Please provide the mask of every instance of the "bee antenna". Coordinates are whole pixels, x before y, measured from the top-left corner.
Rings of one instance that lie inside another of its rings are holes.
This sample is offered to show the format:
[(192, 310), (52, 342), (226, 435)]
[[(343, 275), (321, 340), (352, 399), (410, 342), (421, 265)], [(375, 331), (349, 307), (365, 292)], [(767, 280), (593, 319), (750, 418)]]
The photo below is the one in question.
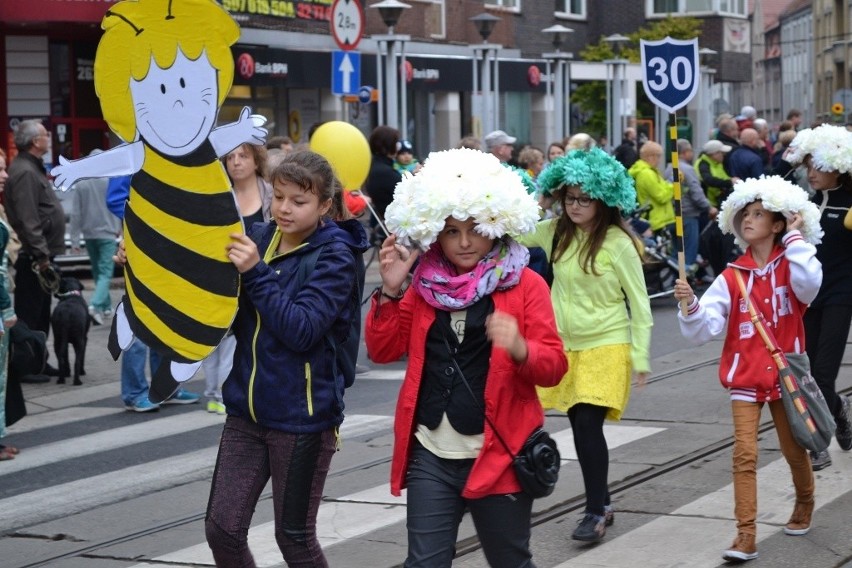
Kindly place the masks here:
[(117, 14), (111, 11), (107, 11), (105, 16), (112, 16), (117, 17), (126, 23), (133, 28), (137, 36), (142, 33), (145, 29), (141, 29), (134, 25), (131, 21), (121, 14)]
[(175, 19), (171, 12), (172, 6), (172, 0), (169, 0), (168, 5), (168, 13), (166, 19), (167, 20)]

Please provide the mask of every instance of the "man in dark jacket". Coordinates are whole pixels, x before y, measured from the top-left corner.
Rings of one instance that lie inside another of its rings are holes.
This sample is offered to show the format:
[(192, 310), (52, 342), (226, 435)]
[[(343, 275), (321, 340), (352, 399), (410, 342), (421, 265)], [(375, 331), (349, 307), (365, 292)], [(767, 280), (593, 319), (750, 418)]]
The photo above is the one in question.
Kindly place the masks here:
[(734, 149), (729, 156), (727, 169), (731, 177), (736, 177), (745, 180), (751, 178), (759, 178), (764, 172), (764, 163), (759, 149), (763, 144), (757, 131), (750, 128), (746, 128), (740, 134), (740, 146)]
[(617, 147), (613, 153), (613, 157), (623, 165), (628, 170), (639, 158), (636, 140), (637, 135), (635, 128), (630, 127), (625, 130), (621, 144)]
[[(16, 264), (14, 305), (17, 316), (32, 329), (50, 333), (51, 294), (42, 289), (36, 271), (45, 274), (52, 271), (51, 262), (54, 257), (65, 252), (65, 213), (46, 174), (42, 158), (49, 151), (50, 139), (46, 129), (39, 120), (27, 120), (20, 123), (14, 134), (14, 141), (19, 153), (8, 168), (8, 179), (5, 192), (6, 209), (10, 223), (20, 239), (22, 246)], [(54, 368), (48, 366), (47, 374), (58, 374)], [(33, 381), (44, 382), (45, 378), (39, 376)]]
[[(735, 149), (740, 145), (739, 137), (740, 133), (736, 120), (732, 118), (725, 118), (720, 121), (718, 125), (718, 131), (716, 139), (725, 145)], [(729, 161), (731, 153), (725, 154), (723, 164), (726, 170), (730, 175)]]

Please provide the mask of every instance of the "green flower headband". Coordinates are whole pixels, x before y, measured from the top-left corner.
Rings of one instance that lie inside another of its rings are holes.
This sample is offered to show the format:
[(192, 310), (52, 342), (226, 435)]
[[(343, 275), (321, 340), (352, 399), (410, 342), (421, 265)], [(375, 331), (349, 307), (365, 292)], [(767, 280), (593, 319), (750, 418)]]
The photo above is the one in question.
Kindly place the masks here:
[(608, 206), (617, 208), (628, 214), (636, 205), (636, 193), (633, 179), (619, 162), (598, 147), (587, 150), (574, 150), (554, 160), (537, 178), (539, 189), (546, 195), (550, 195), (564, 186), (578, 186), (588, 195), (603, 202)]

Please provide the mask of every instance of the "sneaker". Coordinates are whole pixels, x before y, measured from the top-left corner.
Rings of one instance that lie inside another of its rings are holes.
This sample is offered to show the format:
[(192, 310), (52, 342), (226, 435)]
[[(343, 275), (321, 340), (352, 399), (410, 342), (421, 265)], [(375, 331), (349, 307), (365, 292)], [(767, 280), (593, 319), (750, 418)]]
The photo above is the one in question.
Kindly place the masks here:
[(102, 313), (94, 308), (93, 306), (89, 306), (88, 311), (94, 325), (103, 325), (104, 321)]
[(125, 405), (125, 409), (129, 411), (138, 412), (147, 412), (156, 411), (159, 409), (159, 405), (152, 402), (146, 398), (142, 398), (132, 404)]
[(850, 424), (850, 401), (848, 397), (842, 397), (841, 413), (836, 418), (836, 427), (835, 436), (839, 446), (842, 450), (847, 451), (852, 450), (852, 424)]
[(811, 460), (812, 466), (813, 471), (819, 471), (828, 467), (832, 464), (832, 459), (827, 449), (819, 452), (809, 451)]
[(611, 505), (607, 505), (604, 507), (605, 513), (604, 515), (605, 519), (605, 526), (609, 527), (614, 524), (614, 510)]
[(732, 562), (743, 562), (757, 558), (758, 554), (756, 547), (754, 535), (739, 533), (731, 547), (723, 552), (722, 557), (724, 560)]
[(809, 502), (796, 502), (794, 510), (789, 520), (784, 528), (784, 534), (796, 536), (807, 534), (810, 529), (812, 516), (814, 508), (814, 501), (812, 500)]
[(109, 318), (113, 316), (113, 310), (110, 308), (108, 308), (102, 311), (103, 318)]
[(174, 404), (180, 404), (182, 405), (198, 403), (201, 397), (200, 395), (186, 391), (181, 388), (170, 397), (162, 402), (163, 405)]
[(603, 538), (606, 532), (606, 517), (592, 514), (586, 513), (575, 530), (572, 535), (572, 539), (587, 542), (598, 542)]
[(210, 400), (207, 404), (207, 412), (222, 415), (226, 414), (226, 409), (224, 404), (216, 400)]

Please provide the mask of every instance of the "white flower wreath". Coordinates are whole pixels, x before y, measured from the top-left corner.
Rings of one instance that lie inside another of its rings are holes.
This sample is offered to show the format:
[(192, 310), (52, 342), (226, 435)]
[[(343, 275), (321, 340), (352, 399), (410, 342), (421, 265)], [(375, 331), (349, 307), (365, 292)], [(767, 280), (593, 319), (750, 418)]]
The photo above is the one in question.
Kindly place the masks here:
[(844, 127), (827, 124), (823, 124), (815, 128), (801, 130), (791, 143), (784, 160), (795, 166), (801, 164), (809, 154), (812, 162), (816, 169), (827, 172), (834, 171), (845, 173), (852, 171), (852, 134)]
[(816, 205), (809, 200), (806, 192), (798, 186), (779, 176), (762, 176), (758, 179), (752, 178), (734, 184), (732, 193), (723, 203), (717, 219), (722, 232), (734, 234), (738, 245), (744, 249), (747, 245), (739, 232), (739, 227), (735, 226), (737, 213), (749, 204), (760, 199), (764, 208), (770, 211), (782, 213), (786, 216), (797, 212), (803, 217), (803, 225), (800, 230), (804, 240), (814, 245), (819, 244), (824, 233), (820, 225), (820, 213)]
[(528, 194), (521, 178), (517, 173), (503, 166), (493, 154), (470, 149), (453, 149), (430, 154), (416, 175), (406, 174), (396, 187), (393, 200), (386, 209), (385, 222), (388, 230), (395, 233), (400, 242), (407, 246), (417, 246), (425, 250), (434, 242), (450, 216), (462, 221), (473, 218), (477, 224), (475, 231), (490, 238), (498, 238), (504, 235), (519, 235), (532, 230), (539, 219), (539, 206), (534, 196)]

